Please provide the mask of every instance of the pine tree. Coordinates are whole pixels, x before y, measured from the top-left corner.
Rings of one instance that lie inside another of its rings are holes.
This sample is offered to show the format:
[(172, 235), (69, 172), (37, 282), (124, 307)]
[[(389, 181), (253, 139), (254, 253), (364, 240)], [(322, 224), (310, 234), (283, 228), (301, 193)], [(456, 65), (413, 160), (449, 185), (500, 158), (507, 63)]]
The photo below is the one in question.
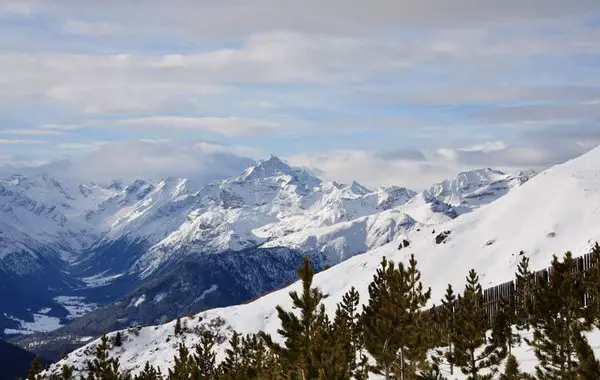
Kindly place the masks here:
[(596, 242), (590, 254), (591, 258), (591, 267), (588, 269), (584, 279), (587, 292), (587, 304), (590, 311), (590, 318), (597, 328), (600, 328), (600, 244)]
[(138, 374), (135, 376), (134, 380), (162, 380), (163, 378), (159, 368), (158, 369), (153, 366), (148, 362), (146, 362), (144, 367), (142, 371)]
[(515, 275), (515, 289), (514, 306), (515, 322), (518, 329), (523, 331), (531, 328), (534, 321), (535, 311), (533, 308), (533, 296), (535, 285), (535, 275), (529, 270), (529, 258), (524, 255), (526, 254), (522, 251), (520, 252), (521, 260), (518, 265), (518, 269)]
[(61, 369), (61, 380), (69, 380), (73, 379), (73, 368), (66, 364), (64, 364)]
[(448, 366), (450, 375), (454, 375), (454, 366), (453, 362), (454, 352), (454, 342), (457, 332), (455, 315), (457, 303), (457, 298), (451, 285), (449, 283), (445, 295), (441, 302), (442, 306), (438, 320), (439, 328), (441, 331), (441, 343), (445, 349), (445, 350), (438, 349), (433, 359), (435, 366), (441, 369), (441, 367), (446, 365)]
[(215, 334), (210, 330), (206, 329), (201, 332), (199, 343), (195, 345), (194, 352), (192, 359), (194, 363), (194, 380), (204, 380), (213, 379), (216, 375), (216, 355), (214, 351), (216, 340)]
[(397, 268), (393, 262), (389, 262), (384, 258), (369, 287), (370, 302), (364, 306), (362, 317), (365, 347), (377, 362), (376, 372), (384, 374), (386, 379), (391, 379), (392, 373), (397, 374), (398, 379), (405, 380), (414, 378), (418, 370), (426, 361), (427, 347), (426, 314), (420, 311), (426, 304), (430, 297), (431, 289), (425, 291), (421, 282), (421, 275), (416, 266), (415, 255), (411, 255), (408, 268), (400, 263)]
[(496, 326), (498, 335), (498, 337), (506, 346), (508, 355), (512, 355), (512, 349), (520, 343), (521, 339), (520, 335), (513, 331), (513, 325), (517, 325), (519, 321), (515, 311), (515, 304), (503, 298), (500, 301), (500, 306), (494, 317), (494, 322), (499, 326)]
[(168, 380), (185, 380), (196, 379), (195, 375), (196, 369), (196, 364), (192, 355), (190, 355), (188, 348), (184, 344), (180, 343), (178, 350), (178, 355), (174, 357), (174, 363), (172, 368), (168, 370)]
[(235, 331), (229, 341), (229, 348), (225, 350), (226, 354), (225, 360), (221, 363), (220, 368), (221, 373), (220, 378), (224, 380), (243, 380), (247, 378), (249, 354), (243, 346), (241, 335)]
[[(492, 375), (496, 373), (501, 362), (503, 354), (503, 348), (499, 343), (498, 332), (492, 334), (492, 339), (488, 342), (486, 336), (489, 320), (484, 304), (482, 288), (479, 282), (479, 278), (475, 271), (471, 270), (468, 275), (466, 288), (459, 300), (459, 306), (456, 312), (456, 333), (453, 340), (455, 348), (452, 360), (454, 364), (460, 367), (463, 374), (467, 375), (469, 380), (491, 379)], [(488, 372), (482, 376), (481, 371)]]
[(363, 351), (363, 333), (360, 321), (361, 316), (358, 309), (360, 298), (358, 291), (353, 287), (342, 297), (342, 302), (337, 305), (336, 312), (331, 331), (330, 331), (334, 345), (331, 351), (335, 351), (339, 358), (330, 358), (337, 362), (338, 366), (342, 366), (345, 368), (338, 371), (344, 375), (353, 375), (356, 380), (366, 379), (368, 376), (367, 364), (368, 360)]
[(87, 369), (88, 375), (87, 380), (127, 380), (132, 377), (127, 373), (121, 373), (119, 361), (117, 358), (111, 358), (109, 352), (108, 336), (103, 335), (100, 343), (96, 348), (95, 358), (92, 360), (87, 362)]
[(177, 335), (181, 335), (183, 332), (181, 323), (181, 319), (177, 317), (176, 322), (174, 329), (174, 334)]
[(566, 252), (562, 262), (554, 255), (548, 281), (541, 279), (536, 287), (534, 295), (534, 304), (536, 312), (536, 320), (533, 338), (529, 343), (532, 347), (539, 362), (535, 372), (540, 379), (575, 379), (577, 368), (576, 352), (573, 346), (576, 331), (583, 331), (588, 328), (584, 322), (589, 309), (583, 308), (583, 301), (586, 290), (583, 281), (583, 274), (576, 271), (576, 264), (570, 252)]
[(504, 373), (500, 376), (500, 380), (522, 380), (523, 376), (520, 371), (518, 361), (514, 355), (509, 355), (505, 365), (505, 369)]
[(121, 347), (122, 345), (122, 335), (120, 331), (116, 333), (114, 339), (114, 346), (117, 347)]
[(595, 357), (594, 352), (590, 346), (588, 341), (581, 331), (574, 331), (573, 341), (573, 345), (577, 355), (579, 363), (577, 368), (578, 380), (596, 380), (600, 379), (600, 364)]
[(36, 355), (32, 362), (30, 367), (28, 371), (28, 375), (27, 379), (30, 380), (41, 380), (41, 378), (40, 374), (43, 370), (43, 364), (41, 359), (39, 355)]
[(302, 282), (302, 294), (295, 291), (289, 293), (292, 300), (294, 309), (300, 310), (299, 318), (294, 312), (287, 312), (280, 306), (275, 307), (282, 325), (278, 332), (284, 339), (284, 346), (274, 343), (271, 337), (264, 333), (260, 334), (267, 345), (281, 360), (284, 370), (292, 379), (317, 379), (322, 368), (319, 355), (320, 346), (315, 343), (318, 336), (322, 335), (327, 324), (327, 319), (322, 301), (324, 297), (323, 293), (317, 288), (312, 288), (312, 283), (314, 271), (307, 257), (305, 257), (302, 265), (298, 270), (298, 274)]

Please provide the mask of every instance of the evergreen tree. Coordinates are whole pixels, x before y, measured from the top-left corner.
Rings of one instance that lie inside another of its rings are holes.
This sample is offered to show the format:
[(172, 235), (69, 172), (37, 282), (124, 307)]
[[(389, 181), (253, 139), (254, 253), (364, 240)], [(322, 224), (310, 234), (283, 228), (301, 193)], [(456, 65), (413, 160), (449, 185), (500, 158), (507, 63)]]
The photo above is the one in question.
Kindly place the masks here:
[(42, 361), (39, 355), (36, 355), (32, 362), (30, 367), (28, 371), (28, 375), (27, 379), (30, 380), (41, 380), (41, 378), (40, 373), (44, 370)]
[(122, 345), (122, 334), (120, 331), (116, 333), (114, 339), (114, 346), (117, 347), (121, 347)]
[(148, 362), (146, 362), (144, 367), (142, 371), (134, 377), (134, 380), (162, 380), (163, 378), (159, 368), (158, 369), (153, 366)]
[(518, 265), (518, 269), (515, 275), (515, 289), (514, 306), (513, 311), (515, 315), (515, 324), (519, 330), (529, 330), (534, 322), (533, 319), (535, 312), (533, 302), (533, 297), (535, 285), (535, 275), (529, 270), (529, 258), (525, 256), (525, 253), (521, 250), (520, 255), (521, 259)]
[(500, 380), (522, 380), (524, 377), (520, 371), (518, 361), (514, 355), (509, 355), (506, 364), (504, 373), (500, 376)]
[(573, 341), (573, 345), (576, 352), (579, 363), (577, 368), (578, 380), (596, 380), (600, 379), (600, 364), (595, 357), (594, 352), (590, 346), (586, 338), (581, 331), (574, 331)]
[(539, 362), (536, 371), (537, 377), (541, 379), (575, 379), (577, 368), (576, 352), (573, 345), (575, 337), (574, 333), (578, 331), (584, 331), (587, 327), (583, 321), (587, 318), (588, 309), (583, 307), (583, 301), (586, 290), (583, 281), (583, 274), (576, 271), (576, 264), (570, 252), (566, 252), (562, 262), (554, 255), (548, 281), (541, 279), (536, 287), (534, 295), (534, 304), (536, 312), (536, 322), (532, 340), (528, 342), (532, 347)]
[(494, 317), (494, 322), (496, 326), (498, 337), (504, 346), (505, 345), (508, 351), (508, 355), (512, 355), (512, 348), (519, 344), (521, 340), (519, 334), (513, 331), (513, 325), (518, 325), (519, 320), (515, 312), (514, 303), (502, 298), (500, 301), (500, 306)]
[(386, 379), (391, 379), (392, 373), (396, 374), (399, 379), (406, 380), (415, 378), (419, 368), (425, 364), (427, 351), (427, 326), (426, 313), (420, 312), (429, 299), (431, 290), (425, 291), (421, 280), (421, 275), (416, 266), (415, 255), (411, 255), (408, 267), (400, 263), (397, 268), (393, 262), (389, 262), (384, 258), (369, 287), (370, 302), (364, 306), (362, 317), (365, 347), (377, 362), (376, 372), (384, 374)]
[(312, 283), (314, 271), (307, 257), (305, 257), (302, 265), (298, 270), (298, 274), (302, 282), (302, 294), (295, 291), (289, 292), (294, 308), (300, 311), (299, 317), (293, 312), (287, 312), (280, 306), (275, 307), (282, 325), (278, 332), (284, 339), (284, 346), (274, 343), (271, 337), (264, 333), (260, 334), (267, 345), (280, 359), (285, 372), (291, 379), (317, 379), (322, 368), (319, 352), (322, 348), (316, 343), (317, 337), (322, 336), (327, 326), (327, 319), (322, 301), (324, 297), (323, 293), (317, 288), (312, 288)]
[(590, 318), (597, 328), (600, 328), (600, 244), (596, 242), (590, 254), (591, 258), (591, 266), (585, 274), (585, 284), (587, 292), (587, 305), (590, 311)]
[(73, 379), (73, 368), (66, 364), (64, 364), (61, 369), (61, 380), (69, 380)]
[(168, 370), (168, 380), (187, 380), (196, 379), (195, 375), (196, 369), (196, 364), (193, 357), (190, 353), (188, 349), (184, 344), (180, 343), (178, 350), (178, 355), (174, 357), (174, 363), (172, 368)]
[(87, 362), (87, 369), (88, 373), (87, 380), (127, 380), (132, 377), (127, 373), (122, 373), (120, 370), (120, 365), (118, 359), (110, 357), (109, 351), (108, 336), (103, 335), (100, 343), (96, 348), (95, 358), (92, 360)]
[(247, 378), (249, 353), (246, 347), (243, 347), (242, 340), (240, 334), (234, 331), (233, 335), (229, 341), (229, 347), (226, 351), (226, 355), (225, 360), (221, 363), (220, 370), (223, 374), (219, 378), (230, 380), (243, 380)]
[[(467, 375), (468, 380), (492, 379), (492, 375), (496, 373), (503, 357), (504, 352), (503, 347), (499, 344), (498, 331), (492, 333), (492, 338), (488, 341), (485, 334), (488, 328), (489, 320), (484, 304), (482, 288), (479, 282), (479, 278), (475, 271), (471, 270), (468, 275), (466, 288), (459, 300), (459, 304), (455, 319), (457, 332), (454, 336), (454, 344), (455, 348), (452, 360), (454, 364), (460, 367), (463, 374)], [(482, 375), (481, 371), (488, 372)]]
[(176, 323), (174, 329), (174, 334), (177, 335), (181, 335), (183, 332), (181, 323), (181, 319), (179, 317), (176, 319)]
[(455, 314), (457, 303), (457, 297), (451, 285), (449, 284), (446, 290), (444, 297), (441, 302), (442, 306), (438, 320), (438, 325), (441, 332), (441, 345), (446, 348), (444, 350), (438, 349), (433, 359), (435, 366), (441, 369), (441, 366), (448, 366), (450, 375), (454, 375), (454, 346), (453, 342), (457, 339), (455, 337), (457, 333)]
[(192, 359), (195, 364), (194, 369), (194, 380), (204, 380), (213, 379), (216, 374), (216, 356), (214, 349), (216, 338), (214, 333), (207, 329), (201, 332), (199, 343), (195, 345), (194, 355)]
[(330, 332), (334, 345), (333, 350), (339, 358), (330, 358), (337, 361), (337, 365), (345, 367), (338, 372), (349, 376), (353, 375), (356, 380), (366, 379), (368, 376), (367, 364), (368, 360), (363, 351), (363, 333), (360, 321), (361, 316), (358, 309), (360, 298), (358, 291), (353, 286), (342, 298), (342, 302), (338, 304), (332, 328)]

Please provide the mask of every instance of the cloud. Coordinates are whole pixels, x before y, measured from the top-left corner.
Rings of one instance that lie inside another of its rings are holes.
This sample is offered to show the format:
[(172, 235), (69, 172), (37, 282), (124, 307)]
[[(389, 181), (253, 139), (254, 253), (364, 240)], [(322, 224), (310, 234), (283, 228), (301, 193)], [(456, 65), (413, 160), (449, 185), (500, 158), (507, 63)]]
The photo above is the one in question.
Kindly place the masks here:
[(229, 137), (233, 137), (254, 136), (276, 131), (282, 128), (279, 124), (267, 121), (230, 117), (223, 118), (217, 117), (189, 117), (167, 116), (152, 116), (154, 117), (136, 118), (120, 120), (116, 122), (117, 125), (126, 126), (153, 127), (166, 128), (199, 129)]
[(39, 127), (39, 128), (44, 130), (57, 131), (59, 132), (64, 131), (70, 131), (80, 129), (85, 127), (85, 125), (81, 124), (44, 124)]
[(34, 11), (34, 7), (30, 2), (24, 1), (0, 0), (0, 17), (4, 15), (11, 16), (30, 16)]
[(387, 101), (419, 103), (424, 104), (462, 105), (467, 104), (541, 102), (558, 102), (562, 101), (575, 102), (591, 102), (600, 99), (600, 86), (560, 85), (550, 86), (520, 85), (497, 85), (481, 84), (477, 86), (467, 86), (459, 85), (436, 88), (428, 92), (412, 89), (403, 92), (395, 91), (384, 91), (366, 90), (362, 92), (365, 96), (379, 100)]
[[(84, 3), (59, 0), (42, 4), (46, 13), (65, 15), (73, 19), (91, 18), (100, 19), (112, 19), (122, 25), (136, 25), (136, 28), (128, 28), (123, 33), (163, 34), (168, 31), (189, 36), (195, 38), (199, 35), (211, 37), (234, 37), (256, 32), (278, 29), (288, 29), (311, 32), (328, 33), (365, 33), (395, 28), (466, 28), (505, 22), (510, 22), (514, 25), (596, 12), (598, 3), (594, 0), (546, 0), (543, 7), (534, 1), (504, 0), (491, 0), (484, 3), (477, 0), (456, 0), (451, 2), (442, 0), (364, 0), (332, 1), (308, 0), (301, 2), (293, 0), (255, 0), (250, 3), (231, 0), (212, 0), (204, 1), (184, 0), (178, 1), (177, 6), (157, 0), (147, 1), (144, 7), (139, 7), (136, 2), (98, 2)], [(223, 22), (223, 20), (235, 20), (235, 22)]]
[(12, 145), (31, 144), (40, 144), (45, 143), (47, 142), (43, 140), (29, 139), (12, 139), (0, 138), (0, 144)]
[(534, 122), (543, 123), (580, 122), (588, 120), (600, 120), (600, 105), (591, 102), (571, 104), (566, 103), (556, 104), (543, 104), (523, 105), (507, 107), (495, 107), (475, 112), (472, 116), (477, 119), (484, 120), (491, 123), (521, 123)]
[(178, 144), (144, 141), (131, 141), (128, 142), (107, 143), (97, 147), (95, 151), (83, 157), (75, 157), (69, 160), (55, 162), (33, 169), (38, 172), (44, 172), (59, 177), (88, 181), (103, 182), (119, 179), (130, 181), (140, 178), (158, 180), (168, 177), (186, 177), (198, 184), (202, 184), (239, 174), (252, 160), (234, 153), (237, 148), (228, 149), (224, 145), (217, 149), (218, 143), (198, 143)]
[(58, 135), (63, 133), (63, 132), (55, 130), (32, 129), (20, 129), (4, 130), (0, 129), (0, 135), (54, 135)]
[(67, 20), (62, 26), (62, 32), (66, 34), (70, 34), (88, 36), (98, 36), (115, 35), (120, 34), (124, 31), (122, 27), (113, 23), (103, 22), (90, 22), (71, 20)]

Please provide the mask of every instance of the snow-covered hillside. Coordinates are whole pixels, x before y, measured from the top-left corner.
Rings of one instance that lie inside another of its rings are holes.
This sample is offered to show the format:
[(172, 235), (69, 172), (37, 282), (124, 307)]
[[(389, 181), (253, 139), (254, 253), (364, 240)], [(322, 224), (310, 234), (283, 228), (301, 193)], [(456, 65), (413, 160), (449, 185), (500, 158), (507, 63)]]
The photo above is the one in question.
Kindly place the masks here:
[[(35, 276), (38, 281), (25, 298), (32, 301), (9, 309), (0, 308), (0, 334), (7, 328), (12, 332), (23, 330), (40, 315), (65, 322), (72, 317), (56, 297), (73, 296), (69, 290), (94, 289), (101, 293), (103, 287), (124, 283), (128, 286), (115, 287), (98, 299), (80, 300), (84, 307), (105, 304), (127, 293), (163, 268), (207, 254), (245, 250), (258, 247), (271, 248), (285, 247), (314, 256), (328, 265), (334, 265), (355, 255), (381, 246), (411, 232), (451, 220), (460, 214), (473, 210), (502, 196), (510, 189), (526, 181), (528, 177), (520, 173), (512, 175), (489, 169), (465, 173), (419, 193), (397, 186), (370, 190), (356, 182), (346, 185), (333, 182), (324, 182), (302, 169), (290, 167), (276, 156), (250, 166), (238, 176), (201, 186), (187, 178), (169, 178), (156, 182), (139, 179), (130, 183), (115, 181), (106, 184), (80, 183), (52, 178), (43, 174), (30, 177), (16, 176), (0, 181), (0, 270), (24, 283), (31, 282), (26, 276)], [(33, 292), (41, 288), (55, 290), (44, 293), (42, 303)]]
[[(600, 147), (581, 157), (545, 171), (491, 204), (455, 219), (428, 228), (410, 229), (398, 239), (410, 241), (409, 248), (398, 249), (398, 240), (353, 257), (315, 276), (314, 284), (329, 295), (324, 301), (327, 309), (332, 312), (344, 293), (352, 286), (357, 288), (364, 300), (367, 296), (367, 287), (383, 256), (396, 261), (403, 261), (412, 253), (416, 254), (425, 284), (432, 287), (432, 302), (439, 301), (448, 282), (457, 289), (463, 287), (468, 270), (473, 268), (478, 271), (483, 286), (498, 284), (511, 279), (516, 269), (519, 251), (524, 249), (534, 269), (548, 266), (552, 256), (570, 250), (576, 255), (587, 253), (592, 243), (600, 239)], [(220, 329), (226, 333), (235, 330), (245, 334), (262, 330), (275, 335), (279, 325), (275, 305), (290, 309), (291, 303), (288, 294), (290, 290), (300, 290), (298, 282), (289, 287), (269, 294), (251, 303), (206, 311), (187, 321), (189, 328), (221, 319), (225, 322)], [(173, 323), (164, 325), (141, 328), (138, 334), (128, 334), (125, 344), (117, 353), (124, 368), (135, 370), (148, 361), (165, 369), (171, 364), (179, 339), (191, 345), (196, 338), (192, 332), (181, 338), (173, 338)], [(80, 368), (95, 342), (71, 353), (57, 365), (68, 363)], [(532, 353), (525, 347), (517, 352), (527, 371), (535, 365)], [(436, 239), (440, 232), (448, 231), (446, 240)], [(599, 337), (593, 337), (594, 348), (598, 349)]]

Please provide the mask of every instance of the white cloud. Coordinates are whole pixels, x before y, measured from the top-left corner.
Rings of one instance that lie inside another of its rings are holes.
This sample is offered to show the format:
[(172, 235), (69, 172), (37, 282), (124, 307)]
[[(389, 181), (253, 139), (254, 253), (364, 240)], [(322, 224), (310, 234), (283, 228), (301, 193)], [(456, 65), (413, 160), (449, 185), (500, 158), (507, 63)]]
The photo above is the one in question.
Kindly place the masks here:
[(17, 16), (30, 16), (34, 10), (33, 6), (30, 2), (24, 1), (4, 0), (0, 0), (0, 16), (5, 15), (12, 16), (10, 15)]
[(187, 177), (197, 183), (205, 183), (239, 174), (245, 167), (251, 163), (250, 159), (234, 153), (238, 148), (228, 149), (225, 145), (220, 149), (216, 148), (217, 143), (170, 143), (143, 141), (130, 141), (126, 142), (107, 143), (97, 146), (93, 152), (83, 157), (75, 156), (66, 161), (58, 161), (32, 170), (45, 172), (52, 175), (90, 181), (103, 182), (118, 179), (129, 181), (141, 178), (157, 180), (167, 177)]
[[(300, 2), (293, 0), (255, 0), (251, 2), (242, 2), (230, 0), (179, 0), (176, 5), (159, 0), (148, 0), (142, 8), (135, 2), (128, 1), (110, 2), (75, 2), (58, 0), (43, 4), (46, 12), (79, 20), (92, 17), (96, 20), (114, 20), (122, 25), (135, 25), (125, 31), (130, 34), (139, 33), (152, 35), (170, 32), (195, 38), (199, 35), (213, 37), (234, 37), (258, 32), (284, 28), (302, 31), (330, 33), (366, 33), (394, 28), (464, 28), (508, 22), (512, 25), (529, 24), (544, 20), (588, 14), (597, 11), (597, 0), (545, 0), (543, 6), (534, 1), (510, 0), (491, 0), (484, 2), (476, 0), (364, 0), (333, 1), (307, 0)], [(224, 20), (235, 20), (235, 22), (224, 22)]]
[(103, 22), (90, 22), (71, 20), (67, 20), (62, 26), (62, 32), (66, 34), (82, 35), (86, 36), (103, 35), (114, 35), (122, 33), (124, 28), (118, 25), (113, 23)]
[(70, 131), (80, 129), (86, 127), (82, 124), (44, 124), (39, 127), (41, 129), (47, 130), (66, 131)]
[(345, 183), (350, 183), (355, 180), (368, 187), (374, 188), (380, 186), (399, 185), (419, 190), (427, 186), (444, 179), (453, 176), (466, 167), (442, 160), (433, 161), (429, 160), (420, 161), (412, 160), (383, 158), (375, 153), (356, 150), (340, 150), (317, 154), (305, 154), (287, 157), (286, 158), (291, 164), (308, 168), (327, 180), (334, 180)]
[(32, 129), (18, 129), (4, 130), (0, 129), (0, 135), (41, 135), (39, 136), (46, 135), (58, 135), (63, 133), (63, 132), (55, 130)]
[(47, 142), (43, 140), (29, 139), (10, 139), (0, 138), (0, 144), (14, 145), (29, 144), (39, 144)]
[(222, 118), (218, 117), (188, 117), (166, 116), (154, 116), (152, 117), (125, 119), (116, 122), (117, 125), (126, 126), (152, 127), (167, 128), (196, 129), (203, 130), (229, 137), (248, 136), (253, 136), (276, 131), (281, 129), (281, 125), (269, 121), (229, 117)]

